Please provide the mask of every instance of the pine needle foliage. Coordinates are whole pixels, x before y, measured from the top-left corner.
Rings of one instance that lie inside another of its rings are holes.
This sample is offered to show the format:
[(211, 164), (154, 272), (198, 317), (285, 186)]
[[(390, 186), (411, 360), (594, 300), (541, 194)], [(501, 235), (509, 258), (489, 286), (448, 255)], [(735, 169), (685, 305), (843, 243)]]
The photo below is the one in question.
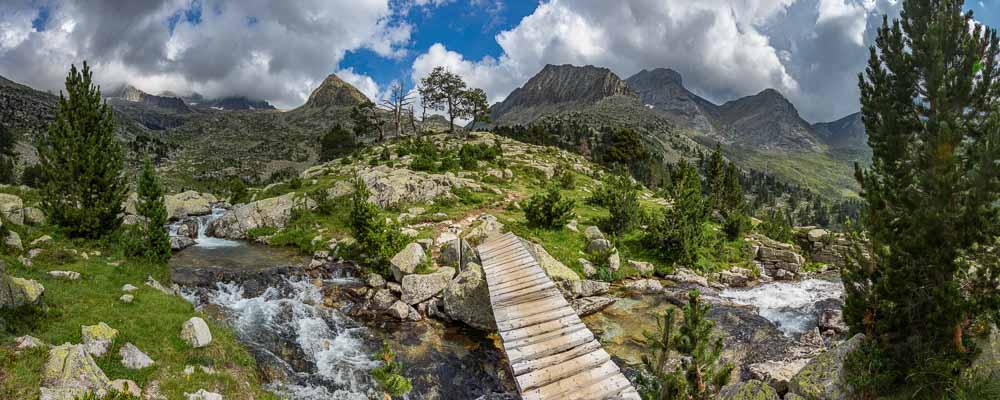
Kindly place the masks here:
[(704, 226), (707, 221), (709, 207), (702, 195), (701, 181), (696, 169), (685, 161), (681, 161), (675, 170), (673, 204), (659, 220), (650, 225), (649, 229), (643, 238), (645, 244), (666, 259), (685, 265), (694, 265), (699, 257), (699, 250), (705, 246), (707, 240), (704, 231)]
[(38, 150), (45, 182), (41, 190), (44, 208), (52, 223), (59, 226), (70, 236), (94, 238), (104, 236), (118, 229), (121, 224), (122, 205), (127, 188), (123, 173), (124, 161), (123, 150), (115, 135), (115, 125), (110, 105), (101, 102), (101, 91), (92, 81), (92, 73), (85, 61), (82, 71), (72, 66), (66, 79), (66, 92), (60, 92), (59, 105), (55, 120), (50, 124), (47, 136), (41, 140)]
[[(729, 380), (734, 368), (734, 364), (720, 360), (723, 347), (722, 337), (712, 338), (711, 334), (714, 324), (706, 318), (710, 306), (701, 304), (699, 291), (694, 290), (688, 293), (688, 304), (683, 307), (683, 319), (678, 326), (675, 309), (669, 309), (657, 319), (658, 330), (654, 333), (644, 332), (652, 356), (644, 355), (642, 359), (644, 371), (638, 375), (638, 385), (643, 400), (711, 400)], [(676, 366), (670, 371), (671, 360), (675, 352), (680, 356)]]
[(975, 353), (970, 340), (970, 325), (983, 318), (996, 319), (996, 303), (975, 300), (998, 297), (997, 286), (965, 286), (971, 272), (996, 277), (995, 264), (974, 264), (961, 261), (997, 237), (1000, 172), (996, 162), (1000, 157), (1000, 44), (996, 30), (978, 24), (961, 0), (906, 0), (899, 19), (884, 17), (865, 72), (859, 75), (863, 119), (874, 158), (870, 168), (856, 170), (866, 208), (862, 217), (874, 262), (853, 262), (842, 271), (846, 289), (845, 319), (854, 332), (863, 333), (877, 347), (883, 380), (891, 383), (877, 393), (917, 387), (929, 398), (943, 398), (942, 391), (953, 386)]
[(546, 192), (536, 194), (529, 198), (523, 208), (528, 225), (548, 229), (552, 229), (564, 226), (573, 218), (575, 214), (573, 210), (576, 203), (571, 199), (564, 199), (558, 187), (553, 185), (548, 188)]
[(138, 214), (145, 219), (145, 224), (141, 228), (143, 240), (139, 250), (140, 254), (135, 254), (157, 262), (167, 262), (171, 255), (171, 248), (169, 234), (164, 227), (167, 223), (167, 212), (164, 201), (164, 194), (154, 167), (151, 160), (147, 157), (144, 162), (142, 171), (138, 180), (137, 190), (138, 200), (136, 206)]

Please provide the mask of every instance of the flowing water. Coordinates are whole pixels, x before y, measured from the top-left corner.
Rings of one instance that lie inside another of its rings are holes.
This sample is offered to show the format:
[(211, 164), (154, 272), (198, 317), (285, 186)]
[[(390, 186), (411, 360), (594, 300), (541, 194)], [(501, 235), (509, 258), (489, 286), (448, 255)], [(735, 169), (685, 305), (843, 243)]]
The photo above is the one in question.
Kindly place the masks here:
[(778, 328), (787, 335), (797, 335), (812, 329), (817, 326), (817, 305), (830, 301), (835, 301), (842, 298), (844, 289), (842, 283), (836, 279), (824, 279), (813, 278), (800, 281), (774, 282), (747, 289), (728, 289), (721, 292), (721, 297), (729, 299), (735, 303), (755, 306), (761, 316), (775, 324)]
[[(263, 373), (271, 382), (269, 390), (291, 399), (312, 400), (316, 399), (354, 400), (382, 398), (370, 376), (371, 369), (380, 365), (373, 357), (384, 339), (391, 344), (404, 367), (404, 375), (411, 379), (414, 389), (407, 398), (469, 399), (485, 394), (509, 391), (512, 383), (506, 376), (501, 356), (491, 339), (480, 332), (461, 328), (431, 320), (405, 324), (387, 321), (356, 321), (336, 307), (325, 307), (324, 293), (339, 293), (337, 289), (360, 284), (358, 280), (344, 274), (323, 278), (321, 286), (314, 281), (287, 277), (261, 291), (251, 292), (242, 286), (231, 282), (220, 282), (210, 289), (185, 288), (184, 295), (200, 309), (227, 322), (255, 356)], [(175, 267), (216, 267), (232, 270), (257, 270), (273, 266), (302, 265), (307, 259), (291, 251), (239, 241), (207, 237), (204, 232), (207, 224), (222, 215), (225, 211), (214, 211), (211, 215), (199, 217), (197, 244), (175, 254), (170, 264)], [(171, 227), (171, 233), (176, 235), (178, 223)]]

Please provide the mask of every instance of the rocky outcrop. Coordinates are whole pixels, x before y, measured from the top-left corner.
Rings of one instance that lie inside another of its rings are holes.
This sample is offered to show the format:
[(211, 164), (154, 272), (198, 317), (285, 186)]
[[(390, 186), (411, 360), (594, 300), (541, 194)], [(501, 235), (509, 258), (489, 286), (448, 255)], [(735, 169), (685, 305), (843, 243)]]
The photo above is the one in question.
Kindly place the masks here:
[(68, 343), (52, 348), (49, 352), (49, 356), (42, 373), (41, 400), (72, 400), (87, 393), (93, 393), (103, 397), (110, 387), (110, 380), (97, 365), (88, 353), (84, 345), (73, 345)]
[(795, 279), (799, 273), (805, 261), (804, 257), (795, 251), (795, 247), (790, 244), (775, 241), (763, 236), (756, 238), (754, 242), (756, 247), (754, 259), (761, 266), (761, 270), (764, 275), (777, 280), (788, 280)]
[(94, 356), (101, 357), (107, 352), (117, 337), (119, 332), (109, 326), (105, 322), (101, 322), (96, 325), (86, 326), (81, 327), (82, 341), (88, 353)]
[(521, 87), (516, 89), (502, 102), (494, 105), (490, 108), (491, 120), (501, 124), (510, 125), (527, 123), (544, 114), (562, 111), (596, 103), (606, 98), (617, 96), (624, 96), (638, 99), (636, 95), (621, 78), (606, 68), (590, 66), (556, 65), (546, 65), (541, 71), (530, 79)]
[(206, 215), (211, 213), (212, 204), (218, 202), (218, 199), (213, 195), (209, 193), (201, 193), (193, 191), (186, 191), (181, 193), (164, 196), (164, 201), (168, 215), (168, 219), (174, 220), (190, 216)]
[(729, 385), (723, 388), (715, 398), (718, 400), (781, 400), (776, 390), (770, 386), (758, 380), (750, 380), (745, 382)]
[(261, 200), (238, 206), (212, 222), (208, 225), (206, 233), (211, 236), (233, 239), (245, 239), (251, 229), (264, 227), (283, 228), (290, 220), (293, 209), (311, 209), (315, 207), (315, 202), (295, 193), (290, 193), (280, 196)]
[[(448, 197), (453, 189), (467, 188), (473, 190), (481, 190), (480, 186), (473, 180), (456, 176), (452, 173), (438, 174), (433, 174), (402, 168), (393, 168), (383, 165), (373, 167), (359, 168), (356, 172), (371, 193), (368, 200), (384, 208), (392, 207), (399, 204), (418, 203), (428, 203), (441, 196)], [(329, 190), (329, 196), (337, 197), (353, 193), (353, 188), (348, 184), (339, 184)]]
[(414, 305), (430, 299), (446, 288), (455, 274), (455, 269), (450, 267), (442, 267), (438, 271), (428, 274), (412, 274), (404, 276), (401, 281), (402, 291), (401, 300), (409, 305)]
[(199, 348), (207, 346), (212, 342), (212, 335), (207, 324), (206, 324), (204, 320), (198, 317), (193, 317), (183, 324), (180, 336), (182, 340), (183, 340), (194, 348)]
[(0, 216), (2, 216), (5, 221), (18, 225), (24, 225), (24, 206), (21, 198), (15, 195), (3, 193), (0, 193)]
[(788, 383), (789, 391), (796, 394), (809, 399), (830, 400), (844, 400), (850, 398), (851, 389), (848, 384), (844, 364), (845, 360), (850, 353), (856, 350), (865, 339), (864, 335), (858, 334), (849, 340), (817, 356), (798, 372)]
[(541, 267), (552, 280), (566, 280), (571, 281), (580, 279), (579, 275), (554, 258), (546, 251), (544, 247), (538, 244), (521, 239), (528, 251), (535, 259)]
[(470, 263), (444, 290), (442, 300), (444, 311), (448, 316), (478, 329), (489, 330), (495, 329), (496, 325), (492, 311), (486, 280), (481, 266), (475, 263)]
[(852, 250), (850, 241), (845, 235), (831, 232), (825, 229), (817, 228), (813, 228), (797, 233), (797, 239), (799, 244), (807, 253), (811, 261), (814, 262), (827, 264), (837, 268), (843, 267), (847, 260), (847, 256)]
[(394, 279), (398, 282), (402, 282), (404, 276), (414, 273), (419, 265), (425, 260), (425, 253), (423, 247), (417, 243), (410, 243), (390, 260), (390, 269)]

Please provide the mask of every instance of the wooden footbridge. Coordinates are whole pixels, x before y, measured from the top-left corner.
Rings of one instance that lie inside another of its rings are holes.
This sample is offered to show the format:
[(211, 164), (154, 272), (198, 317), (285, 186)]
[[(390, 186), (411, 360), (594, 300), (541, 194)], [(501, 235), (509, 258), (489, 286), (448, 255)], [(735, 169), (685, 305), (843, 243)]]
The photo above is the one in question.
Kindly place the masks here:
[(519, 391), (524, 400), (559, 399), (615, 399), (640, 400), (639, 395), (562, 295), (519, 238), (509, 233), (492, 237), (478, 247), (490, 294), (491, 304), (503, 346)]

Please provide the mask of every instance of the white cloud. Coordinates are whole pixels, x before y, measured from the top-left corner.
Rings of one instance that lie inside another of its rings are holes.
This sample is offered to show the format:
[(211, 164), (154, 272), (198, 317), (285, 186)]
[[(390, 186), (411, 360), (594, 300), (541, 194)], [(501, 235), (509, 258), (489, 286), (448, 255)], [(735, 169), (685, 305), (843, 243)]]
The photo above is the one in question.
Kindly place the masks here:
[[(91, 60), (97, 78), (107, 86), (127, 81), (153, 93), (169, 90), (182, 93), (196, 91), (208, 96), (243, 95), (268, 99), (279, 107), (294, 107), (304, 102), (313, 88), (309, 84), (318, 82), (337, 69), (346, 52), (366, 48), (383, 57), (397, 58), (405, 55), (413, 27), (401, 21), (387, 0), (307, 0), (291, 2), (274, 2), (267, 0), (166, 0), (158, 2), (114, 1), (110, 0), (87, 2), (55, 1), (50, 5), (48, 31), (23, 33), (36, 13), (34, 2), (25, 0), (0, 13), (0, 75), (43, 89), (58, 89), (70, 63)], [(201, 6), (199, 23), (190, 23), (183, 13)], [(366, 85), (372, 80), (352, 71), (357, 82)], [(172, 16), (180, 16), (171, 34), (167, 20)]]
[(353, 68), (349, 68), (336, 71), (336, 75), (346, 82), (354, 86), (369, 98), (373, 100), (380, 98), (380, 90), (379, 86), (371, 77), (361, 74), (355, 72)]
[(881, 10), (898, 14), (898, 5), (892, 0), (682, 0), (551, 0), (543, 3), (516, 26), (495, 36), (503, 53), (496, 59), (469, 60), (437, 43), (417, 58), (413, 65), (413, 77), (417, 80), (437, 65), (444, 65), (465, 77), (471, 85), (486, 88), (491, 101), (500, 100), (536, 73), (546, 64), (604, 65), (625, 78), (645, 68), (668, 67), (680, 72), (689, 88), (713, 101), (721, 102), (756, 93), (767, 88), (776, 88), (792, 100), (807, 119), (822, 120), (836, 118), (858, 110), (856, 74), (863, 69), (867, 43), (871, 43), (871, 22)]

